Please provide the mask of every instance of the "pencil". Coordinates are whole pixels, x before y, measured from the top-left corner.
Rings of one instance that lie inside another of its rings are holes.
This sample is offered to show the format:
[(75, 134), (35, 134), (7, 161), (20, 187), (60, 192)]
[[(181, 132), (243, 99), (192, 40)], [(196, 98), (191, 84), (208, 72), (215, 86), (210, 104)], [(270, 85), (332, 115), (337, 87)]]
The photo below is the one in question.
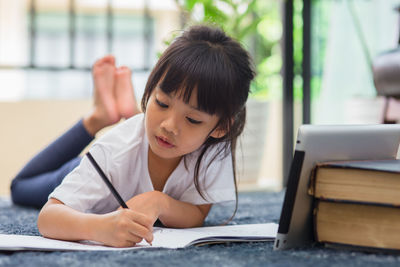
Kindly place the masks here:
[[(90, 153), (91, 152), (87, 152), (87, 154), (86, 154), (88, 158), (107, 186), (112, 193), (113, 195), (122, 207), (128, 209), (128, 207), (124, 201), (105, 174), (97, 163), (93, 157)], [(147, 242), (151, 245), (149, 246), (153, 246), (151, 242)]]
[(90, 161), (109, 189), (112, 193), (113, 195), (122, 207), (128, 209), (128, 207), (122, 198), (114, 187), (106, 176), (105, 174), (92, 156), (89, 151), (86, 155)]

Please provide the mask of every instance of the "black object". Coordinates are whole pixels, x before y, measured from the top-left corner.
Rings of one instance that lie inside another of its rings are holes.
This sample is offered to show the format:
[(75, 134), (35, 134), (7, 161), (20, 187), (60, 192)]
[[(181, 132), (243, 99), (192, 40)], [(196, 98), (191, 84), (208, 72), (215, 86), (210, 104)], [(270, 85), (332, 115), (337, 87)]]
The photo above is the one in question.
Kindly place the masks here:
[(292, 215), (298, 188), (298, 185), (305, 155), (305, 151), (301, 151), (295, 150), (294, 156), (292, 164), (290, 170), (288, 182), (287, 187), (280, 218), (278, 233), (282, 234), (286, 234), (288, 233)]
[(92, 155), (91, 155), (89, 151), (86, 155), (97, 171), (112, 193), (122, 207), (128, 209), (128, 207), (124, 201), (116, 190), (106, 176), (100, 167), (94, 159)]

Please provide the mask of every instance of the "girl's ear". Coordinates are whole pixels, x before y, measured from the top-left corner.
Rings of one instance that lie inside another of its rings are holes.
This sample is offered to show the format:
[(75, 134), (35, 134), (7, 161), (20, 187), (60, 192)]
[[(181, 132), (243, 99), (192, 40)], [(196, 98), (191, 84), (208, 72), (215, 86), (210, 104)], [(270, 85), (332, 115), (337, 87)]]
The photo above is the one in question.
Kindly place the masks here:
[[(223, 137), (227, 134), (228, 130), (221, 127), (217, 127), (213, 132), (211, 132), (210, 136), (217, 139)], [(234, 123), (234, 119), (232, 117), (230, 120), (230, 125), (231, 127)]]
[(227, 131), (226, 130), (221, 128), (222, 127), (219, 127), (215, 129), (210, 135), (212, 137), (217, 139), (222, 137), (226, 135)]

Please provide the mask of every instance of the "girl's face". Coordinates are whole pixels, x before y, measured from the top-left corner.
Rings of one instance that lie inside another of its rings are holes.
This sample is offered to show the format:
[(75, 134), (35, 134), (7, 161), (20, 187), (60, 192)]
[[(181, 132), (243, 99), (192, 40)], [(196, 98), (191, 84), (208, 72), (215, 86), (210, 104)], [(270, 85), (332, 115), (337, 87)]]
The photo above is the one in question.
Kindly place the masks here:
[(145, 116), (145, 121), (146, 133), (148, 138), (151, 151), (156, 155), (165, 159), (178, 159), (186, 154), (190, 153), (198, 149), (206, 140), (210, 136), (217, 138), (222, 137), (224, 133), (218, 129), (214, 129), (217, 124), (219, 119), (217, 115), (211, 115), (198, 109), (197, 102), (197, 90), (194, 90), (190, 98), (189, 103), (185, 103), (178, 93), (166, 94), (157, 86), (153, 91), (148, 101)]

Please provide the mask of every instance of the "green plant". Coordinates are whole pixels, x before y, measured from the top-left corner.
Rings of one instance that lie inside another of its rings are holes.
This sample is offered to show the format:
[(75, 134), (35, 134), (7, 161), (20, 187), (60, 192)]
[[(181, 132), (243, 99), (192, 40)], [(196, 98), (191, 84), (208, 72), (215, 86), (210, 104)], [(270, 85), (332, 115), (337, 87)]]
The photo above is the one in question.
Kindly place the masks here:
[(280, 16), (280, 5), (279, 1), (233, 0), (176, 0), (176, 2), (184, 13), (184, 23), (187, 25), (204, 22), (215, 24), (222, 28), (226, 32), (245, 46), (252, 56), (256, 67), (257, 75), (251, 87), (253, 97), (262, 98), (276, 98), (281, 96), (282, 81), (280, 73), (282, 62), (281, 56), (280, 41), (282, 33), (282, 26)]

